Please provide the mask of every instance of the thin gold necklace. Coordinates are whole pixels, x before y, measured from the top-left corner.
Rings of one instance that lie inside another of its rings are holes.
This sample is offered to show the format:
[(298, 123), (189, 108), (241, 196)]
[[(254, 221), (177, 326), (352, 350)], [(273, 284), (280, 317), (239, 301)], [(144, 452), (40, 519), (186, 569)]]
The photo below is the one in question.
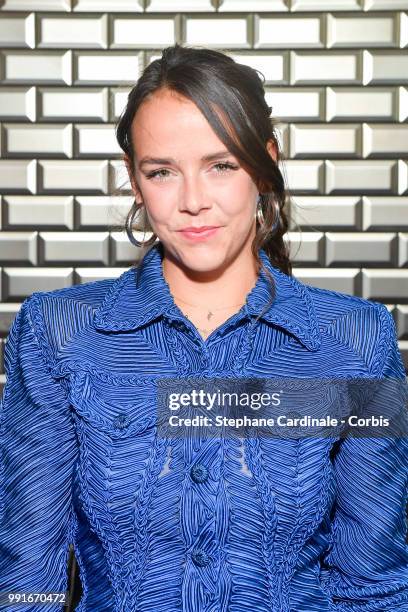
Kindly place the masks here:
[[(246, 302), (241, 302), (240, 304), (236, 304), (231, 306), (222, 307), (214, 309), (208, 311), (207, 316), (207, 317), (208, 322), (213, 315), (213, 312), (224, 310), (239, 306), (241, 306)], [(204, 333), (207, 336), (213, 331), (217, 328), (215, 327), (214, 327), (210, 329), (204, 329), (197, 327), (197, 330)], [(176, 296), (172, 296), (174, 297), (178, 300), (191, 307), (196, 308), (203, 308), (200, 306), (194, 305), (187, 302)], [(189, 318), (187, 314), (187, 318)]]
[[(232, 305), (230, 306), (222, 307), (213, 309), (208, 311), (207, 318), (207, 320), (211, 320), (210, 319), (216, 311), (225, 310), (235, 307), (241, 306), (246, 302), (240, 302), (242, 303)], [(191, 307), (197, 308), (201, 308), (203, 307), (191, 304), (176, 296), (174, 296), (176, 299)]]

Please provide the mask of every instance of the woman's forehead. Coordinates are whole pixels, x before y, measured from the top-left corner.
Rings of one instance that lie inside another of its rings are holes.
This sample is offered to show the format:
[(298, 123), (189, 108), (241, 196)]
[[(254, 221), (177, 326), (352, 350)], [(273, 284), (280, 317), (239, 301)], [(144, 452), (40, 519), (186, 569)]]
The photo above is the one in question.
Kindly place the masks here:
[(179, 151), (185, 151), (187, 147), (191, 155), (196, 154), (202, 156), (208, 153), (208, 147), (215, 151), (225, 147), (205, 117), (193, 102), (167, 98), (158, 100), (151, 99), (145, 102), (138, 110), (132, 124), (132, 138), (135, 150), (140, 156), (146, 155), (163, 157), (163, 146), (166, 150), (166, 155), (177, 157)]

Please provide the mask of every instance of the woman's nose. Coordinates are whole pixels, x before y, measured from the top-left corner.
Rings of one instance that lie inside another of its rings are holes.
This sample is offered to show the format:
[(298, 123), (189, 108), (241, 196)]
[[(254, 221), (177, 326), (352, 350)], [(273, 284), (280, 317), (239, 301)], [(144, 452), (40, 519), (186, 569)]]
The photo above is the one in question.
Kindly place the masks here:
[(184, 191), (180, 200), (181, 204), (180, 205), (180, 210), (186, 210), (191, 213), (195, 214), (204, 208), (208, 208), (211, 207), (210, 201), (207, 195), (203, 191), (202, 187), (195, 185), (193, 186), (189, 185)]

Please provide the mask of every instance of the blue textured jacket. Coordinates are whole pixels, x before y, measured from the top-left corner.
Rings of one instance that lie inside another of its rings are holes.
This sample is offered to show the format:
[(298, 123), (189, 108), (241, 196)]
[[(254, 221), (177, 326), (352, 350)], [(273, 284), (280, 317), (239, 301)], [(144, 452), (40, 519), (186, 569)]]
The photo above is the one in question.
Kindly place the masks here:
[[(84, 592), (77, 612), (372, 612), (408, 612), (408, 554), (405, 509), (407, 501), (407, 438), (343, 438), (336, 445), (332, 437), (291, 439), (255, 436), (243, 439), (214, 437), (189, 443), (184, 439), (159, 437), (154, 418), (156, 378), (193, 375), (267, 377), (405, 377), (393, 319), (384, 304), (309, 286), (273, 267), (262, 249), (259, 254), (276, 281), (276, 300), (254, 325), (255, 318), (271, 295), (262, 270), (243, 307), (204, 340), (175, 304), (162, 273), (162, 253), (156, 245), (144, 256), (138, 271), (132, 266), (118, 277), (32, 295), (25, 300), (11, 326), (5, 350), (6, 384), (1, 405), (1, 468), (0, 583), (2, 591), (64, 592), (67, 587), (66, 563), (69, 544), (73, 542)], [(41, 606), (29, 604), (16, 606), (1, 604), (0, 610), (41, 610)]]

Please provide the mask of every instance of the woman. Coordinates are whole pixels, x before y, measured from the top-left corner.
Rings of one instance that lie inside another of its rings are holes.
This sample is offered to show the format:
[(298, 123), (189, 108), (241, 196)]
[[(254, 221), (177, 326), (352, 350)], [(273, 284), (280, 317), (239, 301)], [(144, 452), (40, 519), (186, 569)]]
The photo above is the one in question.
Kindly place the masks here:
[[(142, 247), (133, 234), (134, 220), (142, 212), (152, 234), (141, 262), (118, 277), (59, 290), (35, 293), (25, 300), (12, 325), (5, 350), (7, 381), (2, 403), (2, 513), (0, 541), (2, 591), (64, 592), (67, 586), (66, 568), (68, 545), (73, 542), (84, 592), (77, 611), (165, 612), (239, 612), (408, 611), (408, 583), (405, 508), (407, 497), (407, 438), (261, 436), (195, 435), (185, 429), (182, 436), (159, 436), (157, 414), (159, 381), (197, 377), (256, 378), (291, 377), (295, 379), (405, 377), (392, 317), (384, 305), (337, 292), (307, 286), (294, 278), (283, 237), (287, 230), (284, 181), (278, 167), (279, 147), (258, 73), (217, 51), (173, 46), (149, 66), (130, 93), (116, 130), (136, 200), (125, 223), (132, 242)], [(35, 604), (25, 603), (20, 610), (38, 610)]]

